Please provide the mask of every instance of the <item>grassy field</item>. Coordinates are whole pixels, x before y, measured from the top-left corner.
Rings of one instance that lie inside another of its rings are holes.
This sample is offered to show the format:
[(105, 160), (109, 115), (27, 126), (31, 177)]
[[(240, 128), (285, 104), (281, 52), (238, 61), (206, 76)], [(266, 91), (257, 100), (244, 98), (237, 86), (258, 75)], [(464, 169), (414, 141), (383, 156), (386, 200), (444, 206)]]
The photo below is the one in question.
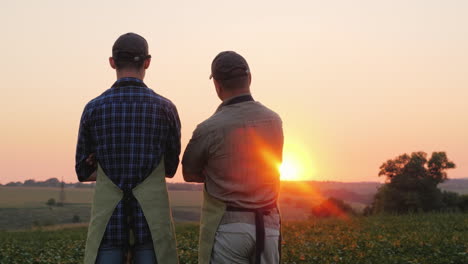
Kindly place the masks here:
[[(343, 264), (462, 264), (468, 263), (468, 214), (425, 214), (423, 215), (393, 216), (379, 216), (364, 218), (351, 218), (346, 220), (330, 219), (325, 219), (291, 222), (285, 222), (283, 226), (284, 239), (282, 246), (283, 257), (281, 263), (288, 264), (298, 263)], [(4, 264), (27, 263), (78, 263), (82, 262), (86, 231), (86, 227), (76, 227), (59, 230), (47, 228), (43, 230), (14, 232), (0, 232), (0, 263)], [(177, 224), (176, 229), (179, 255), (181, 264), (197, 263), (198, 224)]]
[[(66, 202), (64, 207), (50, 206), (45, 205), (48, 199), (53, 198), (58, 202), (60, 188), (33, 187), (0, 187), (0, 230), (23, 229), (31, 228), (37, 226), (45, 226), (65, 224), (73, 222), (73, 217), (78, 216), (81, 222), (88, 222), (90, 217), (93, 189), (66, 188)], [(174, 219), (179, 222), (189, 222), (198, 221), (200, 213), (200, 207), (202, 199), (202, 193), (195, 191), (170, 191), (169, 194), (173, 212)]]
[[(0, 230), (22, 229), (26, 229), (38, 226), (48, 226), (52, 225), (72, 223), (75, 216), (79, 217), (80, 222), (88, 222), (90, 218), (91, 204), (93, 197), (93, 189), (67, 188), (65, 206), (61, 207), (45, 205), (48, 199), (53, 198), (58, 201), (60, 192), (60, 188), (32, 187), (0, 187)], [(202, 200), (202, 192), (198, 191), (169, 191), (169, 195), (174, 218), (176, 222), (197, 222), (199, 219)], [(306, 197), (289, 194), (281, 196), (280, 203), (284, 219), (289, 220), (307, 220), (310, 214), (307, 206), (316, 203), (315, 196)], [(355, 208), (359, 208), (358, 204)]]
[[(45, 204), (50, 197), (58, 200), (60, 192), (60, 188), (44, 187), (0, 187), (0, 208), (34, 208), (46, 206)], [(76, 188), (71, 189), (66, 189), (66, 202), (80, 204), (91, 202), (93, 193), (92, 189), (82, 188), (84, 189)]]
[[(59, 200), (60, 188), (38, 187), (0, 187), (0, 208), (29, 208), (45, 206), (48, 199), (52, 198)], [(199, 206), (201, 203), (202, 196), (201, 192), (191, 191), (169, 191), (171, 202), (177, 206), (188, 207)], [(91, 203), (93, 198), (93, 189), (87, 188), (65, 188), (66, 198), (66, 203), (71, 204), (82, 204)]]

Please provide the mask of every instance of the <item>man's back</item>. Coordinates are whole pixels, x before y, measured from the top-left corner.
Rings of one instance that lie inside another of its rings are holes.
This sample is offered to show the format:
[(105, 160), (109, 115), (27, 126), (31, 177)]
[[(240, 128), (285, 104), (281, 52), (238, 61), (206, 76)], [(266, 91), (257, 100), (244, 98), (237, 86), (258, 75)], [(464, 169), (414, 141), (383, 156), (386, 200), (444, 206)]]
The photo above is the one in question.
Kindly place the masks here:
[(200, 226), (199, 263), (203, 264), (234, 263), (279, 263), (280, 233), (280, 217), (277, 207), (277, 201), (279, 189), (279, 166), (282, 160), (283, 136), (281, 119), (277, 114), (254, 100), (250, 93), (251, 72), (247, 62), (242, 56), (233, 51), (223, 51), (212, 60), (210, 78), (213, 82), (217, 95), (223, 102), (218, 108), (215, 114), (197, 126), (185, 151), (182, 163), (184, 180), (191, 182), (205, 182), (205, 189)]
[[(214, 115), (199, 125), (194, 133), (194, 138), (198, 135), (204, 135), (202, 140), (206, 141), (208, 154), (205, 169), (205, 181), (208, 192), (216, 198), (230, 205), (246, 208), (259, 208), (275, 202), (279, 189), (279, 173), (278, 168), (281, 158), (283, 143), (282, 122), (278, 115), (258, 102), (246, 101), (232, 104), (228, 101), (222, 104)], [(191, 161), (183, 161), (186, 163)]]
[[(101, 95), (89, 102), (84, 111), (83, 117), (85, 124), (85, 130), (79, 133), (89, 133), (94, 142), (79, 142), (78, 149), (78, 154), (86, 152), (80, 152), (81, 148), (93, 147), (100, 165), (112, 181), (122, 189), (131, 189), (144, 180), (158, 164), (163, 154), (166, 153), (165, 162), (166, 171), (168, 175), (174, 175), (179, 162), (177, 153), (180, 148), (178, 128), (181, 128), (176, 108), (169, 100), (155, 93), (139, 80), (134, 78), (123, 78), (118, 81)], [(85, 158), (85, 155), (76, 158), (78, 159)]]
[[(174, 175), (178, 165), (180, 148), (180, 123), (176, 108), (169, 100), (157, 94), (146, 86), (142, 81), (135, 78), (120, 78), (112, 87), (96, 98), (88, 103), (83, 113), (79, 135), (76, 160), (76, 169), (80, 180), (86, 178), (90, 174), (89, 167), (84, 163), (89, 152), (95, 153), (96, 158), (106, 175), (122, 190), (131, 190), (144, 180), (153, 171), (164, 155), (166, 175)], [(110, 220), (112, 224), (108, 225), (104, 237), (103, 243), (107, 245), (122, 246), (127, 239), (122, 201), (117, 206)], [(136, 240), (137, 244), (152, 240), (147, 224), (140, 206), (134, 200), (133, 204)]]
[(136, 264), (165, 263), (178, 264), (175, 236), (166, 185), (165, 177), (173, 177), (178, 167), (180, 150), (180, 122), (176, 108), (170, 101), (152, 91), (143, 82), (147, 70), (151, 63), (151, 58), (147, 41), (140, 35), (130, 32), (119, 36), (112, 46), (112, 56), (108, 58), (110, 67), (115, 70), (117, 80), (110, 88), (86, 105), (81, 118), (77, 146), (75, 170), (80, 181), (96, 181), (91, 216), (86, 243), (84, 260), (86, 264), (101, 263), (109, 263), (122, 264), (131, 261)]

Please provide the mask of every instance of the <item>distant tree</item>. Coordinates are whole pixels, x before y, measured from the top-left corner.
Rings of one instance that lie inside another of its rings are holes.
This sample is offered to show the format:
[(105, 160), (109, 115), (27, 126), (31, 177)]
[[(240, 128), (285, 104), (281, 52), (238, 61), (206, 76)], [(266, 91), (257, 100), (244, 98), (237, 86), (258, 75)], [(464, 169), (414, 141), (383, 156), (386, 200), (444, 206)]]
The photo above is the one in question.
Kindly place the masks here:
[(49, 206), (55, 206), (56, 204), (56, 200), (53, 198), (51, 198), (45, 203)]
[(33, 179), (28, 179), (30, 180), (25, 180), (23, 184), (25, 186), (34, 186), (36, 185), (36, 181)]
[(61, 183), (60, 182), (57, 178), (50, 178), (45, 181), (44, 180), (44, 185), (50, 187), (60, 187)]
[(363, 210), (362, 214), (364, 215), (362, 216), (368, 216), (372, 214), (372, 207), (373, 206), (370, 205), (366, 206)]
[(461, 211), (466, 212), (468, 212), (468, 194), (464, 194), (466, 195), (460, 195), (459, 198), (459, 205), (458, 205)]
[(18, 181), (19, 182), (10, 182), (5, 185), (5, 186), (10, 187), (17, 187), (22, 185), (22, 183)]
[(372, 212), (395, 212), (400, 213), (422, 211), (428, 211), (443, 208), (442, 193), (436, 186), (447, 179), (447, 175), (446, 170), (455, 168), (455, 164), (449, 161), (445, 152), (434, 152), (428, 161), (426, 152), (414, 152), (410, 155), (406, 154), (401, 155), (382, 164), (380, 168), (379, 176), (386, 176), (386, 184), (382, 185), (375, 196), (372, 207)]
[(442, 200), (443, 206), (446, 211), (457, 211), (461, 208), (459, 208), (460, 202), (460, 196), (458, 193), (447, 191), (443, 191), (442, 194)]
[(353, 215), (357, 214), (355, 212), (350, 205), (346, 203), (342, 200), (334, 198), (335, 197), (331, 197), (329, 198), (318, 205), (312, 208), (312, 215), (316, 217), (340, 217), (348, 215)]

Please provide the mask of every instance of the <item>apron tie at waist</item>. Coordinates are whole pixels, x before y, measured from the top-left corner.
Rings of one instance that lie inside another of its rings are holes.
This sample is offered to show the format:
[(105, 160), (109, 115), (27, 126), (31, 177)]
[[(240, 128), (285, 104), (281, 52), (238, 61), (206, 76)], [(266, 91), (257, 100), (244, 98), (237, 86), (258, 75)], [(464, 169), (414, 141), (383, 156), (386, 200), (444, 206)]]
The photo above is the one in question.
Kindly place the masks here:
[(124, 227), (128, 237), (127, 237), (125, 245), (125, 250), (124, 259), (127, 259), (129, 257), (128, 254), (133, 255), (134, 245), (135, 244), (133, 231), (134, 229), (134, 223), (133, 219), (134, 217), (132, 207), (132, 202), (137, 199), (134, 197), (132, 190), (123, 190), (123, 198), (122, 198), (124, 218), (125, 219), (125, 223)]
[(226, 211), (245, 212), (253, 212), (255, 215), (255, 221), (256, 239), (256, 243), (255, 264), (261, 264), (261, 255), (264, 249), (265, 243), (265, 234), (264, 215), (269, 215), (272, 209), (277, 208), (277, 204), (275, 200), (275, 202), (271, 204), (264, 207), (254, 209), (248, 208), (237, 207), (229, 206), (226, 207)]

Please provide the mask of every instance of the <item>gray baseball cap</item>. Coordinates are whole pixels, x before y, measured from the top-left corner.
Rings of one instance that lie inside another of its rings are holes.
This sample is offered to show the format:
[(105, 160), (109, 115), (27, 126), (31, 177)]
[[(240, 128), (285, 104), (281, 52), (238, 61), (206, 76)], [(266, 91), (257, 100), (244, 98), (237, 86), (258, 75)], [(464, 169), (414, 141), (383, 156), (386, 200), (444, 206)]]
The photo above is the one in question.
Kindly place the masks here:
[(243, 57), (237, 53), (233, 51), (223, 51), (216, 56), (213, 61), (211, 67), (211, 72), (210, 79), (213, 78), (217, 80), (226, 80), (233, 79), (239, 77), (249, 75), (250, 71), (247, 61)]
[(146, 40), (141, 36), (137, 34), (133, 33), (127, 33), (120, 36), (115, 42), (112, 48), (112, 57), (117, 61), (124, 61), (135, 62), (142, 61), (148, 58), (151, 58), (151, 55), (148, 54), (148, 44)]

